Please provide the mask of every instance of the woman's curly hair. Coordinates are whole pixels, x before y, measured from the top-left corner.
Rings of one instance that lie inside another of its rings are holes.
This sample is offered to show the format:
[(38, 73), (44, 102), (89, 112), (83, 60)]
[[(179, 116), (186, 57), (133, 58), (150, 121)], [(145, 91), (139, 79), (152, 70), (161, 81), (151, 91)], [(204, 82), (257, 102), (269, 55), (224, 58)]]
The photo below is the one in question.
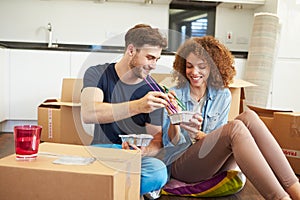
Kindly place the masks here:
[(203, 37), (194, 37), (187, 40), (180, 46), (176, 54), (174, 63), (173, 64), (173, 79), (177, 82), (177, 86), (180, 87), (184, 85), (188, 79), (187, 80), (186, 73), (186, 59), (190, 53), (193, 53), (201, 58), (206, 61), (210, 69), (210, 74), (208, 80), (208, 84), (216, 88), (228, 87), (233, 81), (234, 76), (236, 75), (236, 71), (234, 65), (234, 58), (229, 50), (225, 46), (212, 36), (205, 36)]

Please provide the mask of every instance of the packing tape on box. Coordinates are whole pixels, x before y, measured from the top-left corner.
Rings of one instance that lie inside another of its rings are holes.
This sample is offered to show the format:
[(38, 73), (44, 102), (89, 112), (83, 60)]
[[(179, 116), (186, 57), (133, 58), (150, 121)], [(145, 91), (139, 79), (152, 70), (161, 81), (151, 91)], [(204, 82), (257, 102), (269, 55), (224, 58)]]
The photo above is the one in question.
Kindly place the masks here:
[(298, 137), (300, 136), (300, 122), (299, 117), (295, 117), (297, 116), (293, 117), (291, 124), (291, 128), (290, 126), (291, 130), (290, 133), (293, 135), (291, 136)]
[(127, 200), (131, 200), (129, 198), (129, 192), (131, 191), (129, 191), (131, 187), (131, 180), (130, 173), (131, 167), (131, 163), (127, 163), (126, 166), (126, 171), (127, 171), (126, 175), (125, 190), (125, 198), (123, 199)]
[(282, 149), (284, 154), (285, 154), (286, 157), (300, 158), (300, 151), (298, 150), (283, 149)]
[(48, 138), (53, 138), (53, 127), (52, 124), (53, 126), (52, 119), (52, 109), (50, 108), (48, 108)]

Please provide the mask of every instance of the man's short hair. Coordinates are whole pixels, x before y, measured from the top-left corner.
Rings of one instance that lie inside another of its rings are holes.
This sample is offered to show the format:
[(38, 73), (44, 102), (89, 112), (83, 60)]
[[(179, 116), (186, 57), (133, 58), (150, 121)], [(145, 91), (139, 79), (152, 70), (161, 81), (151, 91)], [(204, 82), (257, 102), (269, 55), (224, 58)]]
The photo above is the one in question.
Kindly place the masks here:
[(134, 28), (129, 29), (125, 36), (125, 47), (126, 49), (129, 44), (133, 44), (136, 48), (140, 48), (145, 45), (156, 46), (163, 48), (163, 49), (167, 47), (167, 41), (166, 37), (163, 36), (157, 28), (153, 28), (149, 25), (145, 24), (138, 24), (133, 27)]

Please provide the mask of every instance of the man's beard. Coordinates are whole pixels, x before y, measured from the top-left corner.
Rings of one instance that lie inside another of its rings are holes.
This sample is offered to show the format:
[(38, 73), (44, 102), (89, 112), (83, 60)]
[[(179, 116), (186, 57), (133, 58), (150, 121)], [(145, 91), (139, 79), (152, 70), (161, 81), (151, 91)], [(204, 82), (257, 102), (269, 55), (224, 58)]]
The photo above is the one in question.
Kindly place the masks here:
[(139, 78), (143, 79), (144, 77), (143, 78), (143, 73), (142, 66), (138, 66), (136, 60), (137, 62), (136, 54), (132, 59), (129, 64), (129, 66), (133, 73)]

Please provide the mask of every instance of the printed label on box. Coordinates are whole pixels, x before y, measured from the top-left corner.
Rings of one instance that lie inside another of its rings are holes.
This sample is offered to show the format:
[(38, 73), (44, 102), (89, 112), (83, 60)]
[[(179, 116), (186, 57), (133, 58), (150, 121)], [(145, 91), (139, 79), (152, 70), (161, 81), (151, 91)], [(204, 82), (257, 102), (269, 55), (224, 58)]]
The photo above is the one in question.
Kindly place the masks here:
[(286, 157), (300, 158), (300, 151), (296, 150), (284, 149), (282, 149), (284, 154), (285, 154)]

